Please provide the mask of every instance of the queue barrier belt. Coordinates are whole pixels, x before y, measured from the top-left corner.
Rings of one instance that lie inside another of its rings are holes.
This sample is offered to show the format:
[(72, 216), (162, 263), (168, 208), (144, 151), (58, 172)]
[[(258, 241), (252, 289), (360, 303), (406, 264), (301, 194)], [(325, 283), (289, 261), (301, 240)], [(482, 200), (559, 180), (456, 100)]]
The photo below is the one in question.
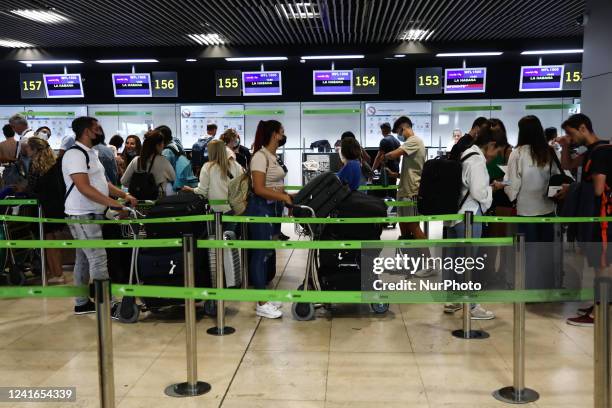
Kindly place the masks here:
[[(553, 289), (523, 290), (491, 290), (464, 292), (440, 291), (403, 291), (399, 292), (381, 291), (362, 292), (358, 291), (319, 291), (232, 289), (198, 288), (112, 284), (112, 295), (123, 296), (169, 298), (180, 298), (202, 300), (218, 300), (248, 302), (267, 301), (314, 303), (381, 303), (404, 304), (459, 303), (496, 303), (584, 301), (593, 300), (594, 289)], [(56, 298), (88, 296), (89, 288), (85, 286), (18, 286), (16, 287), (0, 287), (0, 298)]]
[(239, 216), (222, 216), (223, 222), (254, 223), (288, 223), (311, 224), (362, 224), (360, 223), (374, 224), (378, 223), (383, 224), (399, 222), (423, 222), (446, 221), (461, 221), (465, 218), (460, 214), (451, 214), (447, 215), (425, 216), (389, 217), (375, 217), (353, 218), (322, 218), (300, 217), (283, 217)]
[(38, 222), (51, 223), (74, 224), (147, 224), (180, 223), (210, 221), (214, 220), (214, 215), (210, 214), (200, 215), (178, 217), (154, 218), (128, 219), (104, 220), (57, 219), (53, 218), (42, 218), (21, 216), (5, 215), (0, 215), (0, 221), (25, 222), (40, 223)]
[(2, 199), (4, 200), (0, 200), (0, 206), (9, 206), (28, 205), (38, 205), (38, 201), (35, 199)]
[[(387, 190), (397, 190), (399, 186), (395, 185), (390, 185), (386, 186), (382, 185), (363, 185), (358, 188), (361, 191)], [(300, 190), (305, 187), (301, 186), (293, 185), (287, 185), (283, 187), (287, 191), (295, 191)]]
[[(281, 241), (259, 240), (197, 240), (197, 248), (222, 248), (269, 249), (356, 249), (417, 247), (470, 245), (479, 246), (511, 246), (514, 242), (513, 237), (503, 238), (444, 239), (432, 240), (393, 240), (383, 241), (379, 240), (363, 241), (350, 240), (342, 241)], [(0, 248), (53, 248), (57, 249), (82, 248), (149, 248), (182, 247), (182, 238), (174, 239), (104, 240), (0, 240)]]
[(474, 216), (472, 221), (482, 223), (553, 223), (557, 223), (561, 224), (566, 223), (579, 223), (602, 222), (612, 222), (612, 217), (542, 217), (512, 216)]

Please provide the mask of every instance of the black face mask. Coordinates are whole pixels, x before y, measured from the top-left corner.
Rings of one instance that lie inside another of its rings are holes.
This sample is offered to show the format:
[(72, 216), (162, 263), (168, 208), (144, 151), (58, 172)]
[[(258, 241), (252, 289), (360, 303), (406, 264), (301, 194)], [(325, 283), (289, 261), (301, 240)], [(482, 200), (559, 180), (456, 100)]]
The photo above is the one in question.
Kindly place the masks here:
[(92, 145), (95, 146), (100, 144), (104, 141), (105, 137), (105, 135), (103, 131), (95, 134), (95, 137), (96, 138), (92, 139)]
[(286, 135), (283, 135), (281, 140), (279, 142), (278, 146), (280, 147), (286, 144), (287, 139)]

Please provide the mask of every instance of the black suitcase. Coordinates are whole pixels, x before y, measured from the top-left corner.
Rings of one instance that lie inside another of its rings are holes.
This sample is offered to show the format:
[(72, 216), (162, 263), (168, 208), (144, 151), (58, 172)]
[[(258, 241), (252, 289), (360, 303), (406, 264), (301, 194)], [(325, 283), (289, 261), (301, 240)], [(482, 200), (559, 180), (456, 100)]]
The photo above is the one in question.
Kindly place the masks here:
[[(352, 191), (348, 197), (338, 204), (332, 215), (336, 218), (387, 217), (387, 206), (384, 200), (358, 191)], [(347, 223), (345, 224), (325, 224), (325, 230), (322, 239), (335, 240), (378, 240), (381, 236), (384, 224), (372, 223), (365, 223), (355, 224)], [(326, 236), (330, 238), (323, 238)]]
[[(138, 265), (138, 274), (141, 284), (146, 285), (173, 286), (181, 287), (184, 286), (184, 275), (183, 254), (182, 249), (176, 248), (144, 248), (139, 251), (137, 263)], [(208, 254), (207, 250), (197, 250), (194, 257), (194, 275), (196, 287), (210, 287), (211, 283), (211, 276), (208, 267)], [(143, 298), (141, 299), (148, 308), (153, 310), (172, 305), (180, 305), (184, 304), (184, 299), (159, 298)]]
[[(335, 173), (331, 172), (326, 172), (314, 178), (296, 194), (293, 200), (294, 204), (303, 205), (313, 208), (317, 217), (327, 217), (336, 206), (351, 194), (350, 188), (342, 183)], [(311, 212), (297, 207), (294, 211), (294, 216), (299, 217), (311, 217)]]
[[(207, 210), (207, 201), (202, 196), (192, 193), (181, 193), (181, 194), (165, 197), (158, 200), (148, 213), (147, 218), (159, 218), (183, 216), (204, 215)], [(196, 239), (204, 239), (207, 235), (206, 221), (200, 222), (182, 222), (158, 224), (146, 224), (146, 233), (148, 238), (178, 238), (185, 234), (193, 234)]]

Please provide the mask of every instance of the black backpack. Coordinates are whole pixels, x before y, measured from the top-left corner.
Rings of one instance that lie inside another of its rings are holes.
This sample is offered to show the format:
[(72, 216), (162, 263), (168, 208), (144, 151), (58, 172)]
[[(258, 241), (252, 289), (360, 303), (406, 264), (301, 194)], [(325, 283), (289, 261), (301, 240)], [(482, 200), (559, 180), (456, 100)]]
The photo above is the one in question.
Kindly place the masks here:
[[(151, 172), (157, 154), (152, 159), (148, 170), (143, 171), (138, 169), (142, 163), (137, 162), (137, 168), (131, 178), (128, 189), (129, 194), (140, 200), (157, 200), (159, 197), (159, 187), (156, 182), (154, 175)], [(141, 157), (137, 158), (140, 162)]]
[(426, 215), (457, 214), (459, 210), (469, 196), (469, 191), (460, 201), (460, 197), (462, 185), (462, 165), (465, 160), (479, 153), (473, 152), (458, 160), (452, 159), (444, 157), (440, 157), (426, 161), (423, 168), (417, 199), (417, 206), (419, 214)]
[(208, 162), (208, 143), (214, 139), (213, 135), (206, 138), (198, 140), (192, 147), (191, 158), (192, 165), (197, 168), (201, 168), (204, 164)]

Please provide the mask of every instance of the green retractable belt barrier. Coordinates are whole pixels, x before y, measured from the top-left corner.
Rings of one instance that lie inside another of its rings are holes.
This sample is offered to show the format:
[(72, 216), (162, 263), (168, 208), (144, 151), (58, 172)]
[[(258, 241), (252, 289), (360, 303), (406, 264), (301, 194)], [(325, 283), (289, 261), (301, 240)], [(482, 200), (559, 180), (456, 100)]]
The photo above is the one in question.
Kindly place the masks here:
[[(397, 190), (399, 186), (395, 185), (384, 186), (382, 185), (363, 185), (359, 187), (360, 192), (361, 191), (384, 190)], [(295, 191), (300, 190), (304, 187), (303, 186), (291, 185), (287, 185), (283, 187), (287, 191)]]
[(556, 223), (560, 224), (565, 223), (578, 223), (601, 222), (612, 222), (612, 217), (533, 217), (511, 216), (504, 217), (490, 216), (474, 216), (474, 222), (489, 223)]
[(154, 239), (132, 240), (6, 240), (0, 241), (0, 248), (53, 248), (57, 249), (78, 248), (155, 248), (178, 247), (182, 247), (182, 239), (177, 238), (175, 239)]
[(3, 199), (5, 200), (0, 200), (0, 206), (9, 206), (28, 205), (38, 205), (38, 201), (35, 199)]
[[(222, 300), (248, 302), (268, 301), (322, 303), (391, 303), (395, 304), (436, 303), (497, 303), (587, 301), (593, 299), (593, 289), (510, 290), (491, 290), (466, 292), (436, 291), (427, 292), (417, 291), (387, 292), (389, 291), (372, 292), (350, 291), (311, 291), (198, 288), (112, 284), (112, 293), (117, 296), (123, 296), (196, 299), (201, 300)], [(0, 287), (0, 298), (67, 297), (87, 296), (89, 292), (88, 287), (64, 286), (43, 287), (39, 286), (21, 287)]]
[(349, 224), (372, 223), (380, 223), (384, 224), (396, 222), (422, 222), (445, 221), (461, 221), (465, 218), (459, 214), (454, 214), (450, 215), (424, 216), (390, 217), (349, 218), (318, 218), (296, 217), (273, 217), (251, 216), (223, 216), (222, 219), (225, 222), (254, 223), (289, 223), (312, 224)]
[(129, 219), (107, 220), (90, 220), (68, 219), (41, 218), (20, 216), (0, 215), (0, 221), (25, 222), (31, 222), (36, 223), (40, 222), (51, 223), (74, 224), (155, 224), (164, 223), (187, 222), (193, 222), (210, 221), (214, 220), (214, 215), (202, 215), (179, 217), (155, 218)]

